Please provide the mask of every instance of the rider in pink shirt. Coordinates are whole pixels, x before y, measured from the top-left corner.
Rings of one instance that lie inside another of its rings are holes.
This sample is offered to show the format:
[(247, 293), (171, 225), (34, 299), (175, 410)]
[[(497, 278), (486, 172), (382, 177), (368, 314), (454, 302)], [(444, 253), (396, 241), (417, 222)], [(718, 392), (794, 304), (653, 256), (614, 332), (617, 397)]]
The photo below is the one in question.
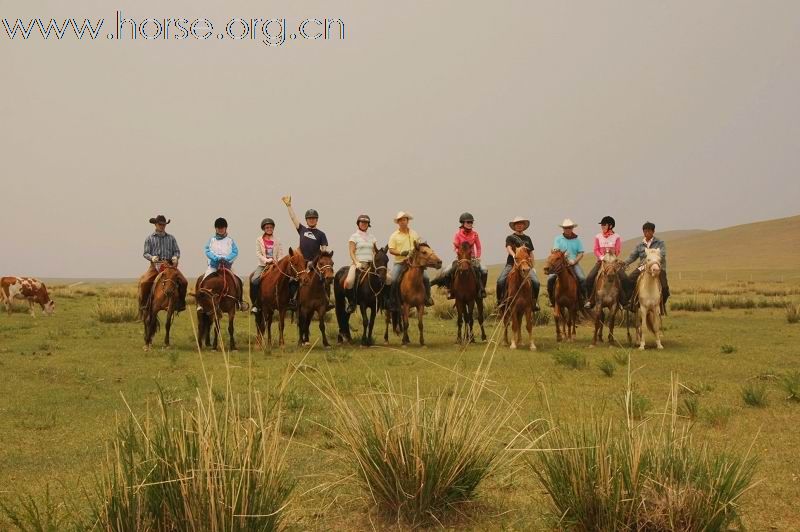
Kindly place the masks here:
[[(596, 235), (594, 241), (593, 252), (597, 260), (597, 262), (587, 276), (586, 281), (586, 287), (589, 298), (585, 304), (585, 308), (591, 308), (594, 304), (594, 283), (599, 270), (600, 262), (607, 251), (617, 256), (621, 255), (622, 241), (621, 237), (614, 232), (615, 222), (614, 218), (610, 216), (604, 216), (600, 222), (601, 228), (601, 232)], [(620, 280), (624, 287), (625, 280), (624, 272), (620, 272)]]
[[(453, 238), (453, 247), (456, 254), (463, 243), (469, 244), (472, 248), (472, 263), (474, 268), (480, 271), (480, 275), (481, 285), (479, 297), (485, 298), (485, 288), (488, 277), (488, 270), (480, 262), (481, 253), (482, 251), (480, 239), (478, 232), (473, 229), (474, 218), (470, 213), (464, 212), (459, 219), (460, 226)], [(434, 285), (450, 286), (452, 274), (456, 263), (454, 262), (442, 272), (440, 276), (431, 283)], [(453, 299), (452, 293), (448, 295), (448, 299)]]

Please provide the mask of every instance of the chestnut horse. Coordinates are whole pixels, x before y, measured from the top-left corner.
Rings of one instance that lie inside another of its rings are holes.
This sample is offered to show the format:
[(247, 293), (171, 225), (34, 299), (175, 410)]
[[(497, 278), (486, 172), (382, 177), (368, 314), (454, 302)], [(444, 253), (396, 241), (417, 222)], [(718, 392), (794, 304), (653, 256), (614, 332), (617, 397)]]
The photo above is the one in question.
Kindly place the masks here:
[(214, 334), (213, 349), (217, 350), (222, 317), (223, 313), (228, 315), (229, 351), (236, 351), (236, 347), (234, 335), (234, 321), (236, 313), (239, 308), (238, 296), (238, 285), (241, 281), (226, 267), (220, 267), (217, 272), (204, 278), (200, 276), (196, 283), (196, 300), (199, 307), (198, 312), (198, 339), (201, 347), (205, 341), (205, 347), (211, 347), (210, 334), (213, 324)]
[[(286, 314), (290, 297), (289, 292), (289, 280), (298, 280), (298, 275), (307, 269), (306, 261), (300, 251), (289, 248), (287, 255), (283, 257), (275, 264), (262, 273), (259, 294), (258, 311), (255, 315), (256, 326), (258, 333), (258, 342), (271, 349), (272, 344), (271, 328), (274, 314), (277, 310), (279, 317), (278, 325), (279, 335), (279, 346), (284, 346), (284, 334)], [(265, 330), (267, 334), (267, 340), (264, 344), (264, 334)]]
[(475, 342), (473, 331), (475, 306), (477, 306), (477, 319), (481, 329), (481, 339), (485, 342), (486, 336), (484, 327), (483, 300), (479, 297), (481, 286), (481, 279), (472, 262), (472, 253), (473, 247), (465, 241), (457, 251), (457, 264), (453, 276), (451, 291), (453, 295), (457, 312), (457, 338), (456, 343), (462, 343), (462, 324), (466, 325), (463, 337), (463, 343)]
[[(358, 269), (356, 273), (356, 303), (360, 309), (362, 320), (362, 331), (361, 346), (370, 346), (374, 344), (373, 337), (374, 324), (383, 300), (382, 294), (386, 284), (387, 271), (389, 259), (388, 254), (388, 246), (380, 248), (374, 245), (372, 261), (365, 270)], [(346, 311), (347, 304), (344, 284), (349, 268), (344, 266), (337, 273), (335, 277), (334, 289), (337, 321), (339, 330), (337, 339), (340, 344), (345, 341), (352, 343), (349, 324), (350, 315)], [(367, 308), (370, 312), (369, 319), (367, 315)]]
[(177, 280), (180, 275), (179, 269), (168, 261), (158, 263), (159, 272), (153, 282), (142, 312), (144, 328), (145, 351), (151, 350), (153, 338), (159, 327), (158, 313), (162, 310), (166, 311), (165, 334), (164, 344), (167, 348), (170, 344), (170, 331), (173, 317), (179, 296)]
[(619, 306), (619, 297), (622, 289), (619, 274), (620, 270), (624, 268), (625, 262), (620, 260), (612, 253), (606, 253), (603, 257), (594, 285), (594, 298), (595, 304), (593, 308), (594, 320), (594, 334), (591, 346), (595, 348), (599, 334), (602, 343), (602, 331), (605, 320), (603, 312), (603, 308), (608, 308), (608, 346), (612, 347), (614, 340), (614, 331), (616, 316)]
[(547, 259), (544, 268), (545, 274), (556, 274), (555, 293), (554, 319), (556, 330), (557, 341), (561, 342), (563, 338), (568, 341), (574, 341), (576, 332), (576, 326), (578, 318), (579, 296), (577, 276), (569, 265), (565, 252), (558, 249), (553, 249)]
[(328, 284), (334, 279), (333, 262), (333, 251), (329, 252), (321, 252), (306, 270), (298, 273), (298, 277), (300, 284), (298, 291), (298, 327), (299, 331), (298, 344), (304, 346), (309, 345), (310, 325), (315, 313), (319, 319), (319, 326), (324, 347), (330, 347), (326, 334), (325, 325), (325, 316), (328, 304)]
[[(515, 250), (514, 265), (507, 277), (506, 294), (508, 301), (503, 314), (505, 343), (515, 350), (521, 341), (521, 329), (523, 314), (525, 318), (530, 350), (536, 350), (532, 331), (534, 323), (533, 311), (534, 305), (532, 291), (532, 282), (530, 276), (530, 272), (533, 267), (532, 257), (529, 249), (524, 246), (520, 246)], [(509, 322), (512, 327), (512, 339), (509, 344), (508, 331)]]
[[(416, 308), (417, 313), (420, 345), (424, 346), (424, 332), (423, 319), (425, 308), (426, 293), (423, 276), (426, 267), (441, 268), (442, 261), (427, 243), (416, 242), (406, 261), (406, 267), (399, 280), (394, 278), (393, 283), (399, 283), (399, 287), (396, 287), (400, 309), (400, 322), (402, 326), (403, 336), (402, 342), (404, 346), (410, 343), (408, 333), (410, 308)], [(387, 313), (386, 330), (384, 338), (388, 344), (388, 330), (393, 311), (388, 308)]]

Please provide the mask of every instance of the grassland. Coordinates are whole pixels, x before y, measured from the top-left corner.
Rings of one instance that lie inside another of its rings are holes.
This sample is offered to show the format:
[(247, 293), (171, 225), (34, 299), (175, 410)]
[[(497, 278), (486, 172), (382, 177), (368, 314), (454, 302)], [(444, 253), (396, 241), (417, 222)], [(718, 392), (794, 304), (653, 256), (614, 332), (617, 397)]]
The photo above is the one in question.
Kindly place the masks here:
[[(26, 491), (41, 496), (49, 484), (52, 497), (78, 500), (79, 486), (90, 484), (102, 461), (117, 417), (127, 415), (123, 397), (138, 415), (154, 404), (160, 386), (169, 402), (189, 402), (203, 376), (188, 313), (180, 316), (173, 329), (173, 348), (143, 353), (141, 327), (135, 322), (104, 323), (97, 313), (103, 300), (133, 298), (132, 286), (122, 284), (86, 284), (71, 288), (56, 287), (57, 315), (32, 319), (22, 312), (0, 317), (0, 497), (8, 499)], [(742, 308), (714, 307), (707, 312), (672, 311), (665, 321), (665, 351), (631, 352), (637, 402), (642, 415), (663, 409), (674, 374), (683, 385), (684, 414), (696, 437), (715, 448), (745, 450), (754, 442), (760, 484), (743, 499), (746, 528), (754, 530), (795, 530), (800, 528), (800, 458), (797, 453), (800, 403), (787, 397), (780, 379), (800, 369), (800, 324), (789, 324), (782, 303), (800, 303), (800, 271), (788, 270), (768, 281), (765, 270), (731, 273), (704, 271), (705, 279), (672, 279), (675, 303), (696, 299), (729, 298), (771, 303)], [(289, 326), (289, 348), (263, 353), (252, 346), (252, 322), (239, 313), (237, 335), (240, 351), (231, 355), (234, 389), (244, 390), (249, 382), (268, 395), (288, 367), (299, 367), (311, 380), (319, 369), (328, 372), (345, 395), (370, 392), (390, 378), (396, 388), (432, 393), (448, 386), (453, 371), (465, 373), (476, 366), (486, 346), (475, 345), (463, 350), (454, 345), (455, 322), (434, 317), (426, 320), (427, 348), (400, 348), (394, 335), (390, 347), (314, 349), (309, 353), (294, 346), (296, 330)], [(620, 365), (630, 351), (622, 346), (589, 348), (590, 327), (581, 325), (576, 344), (557, 346), (552, 325), (534, 328), (538, 352), (497, 349), (492, 374), (494, 389), (524, 397), (519, 414), (523, 423), (548, 417), (568, 421), (594, 417), (623, 418), (621, 396), (625, 387), (626, 369)], [(393, 528), (368, 510), (367, 501), (351, 482), (333, 483), (348, 471), (332, 451), (338, 445), (324, 427), (329, 422), (331, 408), (305, 378), (296, 377), (290, 385), (288, 406), (298, 423), (289, 451), (290, 471), (299, 482), (290, 520), (293, 529), (352, 530)], [(481, 487), (479, 502), (447, 526), (474, 529), (545, 530), (552, 526), (545, 510), (545, 494), (529, 469), (521, 467), (512, 474), (498, 477)], [(208, 352), (201, 356), (215, 383), (223, 383), (224, 368), (221, 354)], [(756, 409), (743, 399), (743, 390), (755, 390), (767, 398)], [(608, 371), (608, 361), (618, 366)]]

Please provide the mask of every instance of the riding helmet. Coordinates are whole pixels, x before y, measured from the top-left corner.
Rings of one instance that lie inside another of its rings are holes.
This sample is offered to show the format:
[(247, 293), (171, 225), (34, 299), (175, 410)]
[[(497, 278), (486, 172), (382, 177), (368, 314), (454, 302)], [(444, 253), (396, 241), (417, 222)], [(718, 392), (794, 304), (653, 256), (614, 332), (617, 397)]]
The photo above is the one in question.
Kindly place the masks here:
[(466, 222), (474, 222), (474, 218), (472, 214), (468, 212), (464, 212), (460, 217), (459, 219), (459, 223), (462, 224)]
[(369, 216), (364, 214), (358, 216), (357, 221), (357, 225), (361, 222), (367, 222), (369, 228), (370, 226), (371, 228), (371, 220)]
[(305, 219), (314, 218), (319, 218), (319, 216), (318, 212), (314, 209), (308, 209), (305, 213)]
[(215, 228), (227, 228), (228, 224), (225, 218), (220, 217), (215, 220), (214, 225)]
[(261, 222), (260, 226), (263, 231), (264, 227), (264, 226), (269, 225), (275, 226), (275, 223), (273, 219), (269, 218), (264, 218)]
[(615, 226), (615, 221), (613, 217), (609, 216), (604, 216), (599, 223), (601, 225), (605, 224), (609, 225), (613, 229)]

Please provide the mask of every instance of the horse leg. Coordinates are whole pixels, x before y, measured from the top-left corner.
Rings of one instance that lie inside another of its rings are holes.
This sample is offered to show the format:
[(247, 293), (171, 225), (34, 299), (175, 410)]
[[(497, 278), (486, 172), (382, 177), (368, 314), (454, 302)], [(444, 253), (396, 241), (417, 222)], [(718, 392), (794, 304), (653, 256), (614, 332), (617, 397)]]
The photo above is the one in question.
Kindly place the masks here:
[(370, 346), (374, 345), (374, 339), (373, 335), (374, 327), (378, 312), (377, 307), (377, 301), (372, 305), (370, 307), (369, 327), (368, 340), (368, 345)]
[(554, 320), (556, 332), (557, 340), (560, 343), (562, 340), (561, 325), (561, 307), (557, 302), (554, 308)]
[(324, 305), (321, 310), (318, 311), (319, 321), (319, 327), (323, 342), (323, 346), (326, 348), (330, 347), (326, 334), (325, 315)]
[(608, 347), (612, 347), (615, 341), (614, 337), (614, 333), (616, 314), (618, 309), (618, 305), (615, 301), (611, 307), (609, 311), (609, 321), (608, 328), (609, 330), (607, 340), (608, 338)]
[(654, 333), (656, 337), (657, 349), (663, 349), (663, 346), (661, 342), (662, 337), (661, 328), (661, 323), (662, 321), (660, 311), (660, 303), (653, 311), (653, 317)]
[(533, 328), (534, 324), (533, 311), (532, 307), (528, 307), (526, 310), (526, 326), (528, 335), (529, 343), (529, 349), (535, 351), (537, 348), (534, 341), (533, 334)]
[(369, 340), (371, 337), (371, 322), (367, 316), (367, 309), (365, 305), (359, 304), (362, 318), (362, 333), (361, 346), (369, 346), (370, 343)]
[(390, 323), (391, 317), (389, 309), (385, 310), (385, 319), (386, 325), (384, 337), (384, 341), (385, 345), (389, 345), (389, 334), (388, 334)]
[(424, 303), (417, 307), (418, 318), (419, 340), (420, 346), (425, 346), (424, 340), (423, 323), (423, 319), (425, 307)]
[(637, 328), (638, 334), (639, 346), (639, 350), (644, 350), (645, 348), (644, 327), (646, 327), (647, 319), (647, 309), (642, 305), (639, 312), (639, 323)]
[(237, 351), (235, 340), (235, 332), (234, 323), (236, 311), (235, 309), (228, 313), (228, 322), (229, 344), (229, 351), (233, 352)]
[(598, 337), (598, 333), (600, 329), (601, 317), (602, 316), (601, 312), (597, 312), (595, 307), (594, 326), (594, 330), (592, 342), (590, 346), (593, 349), (596, 345)]
[(512, 341), (509, 349), (516, 349), (519, 340), (520, 334), (519, 330), (521, 325), (520, 322), (520, 317), (516, 309), (511, 309), (512, 311), (511, 319), (512, 329)]
[(457, 317), (457, 333), (456, 344), (462, 344), (462, 327), (464, 310), (462, 301), (457, 299), (456, 303)]
[(481, 332), (481, 340), (485, 342), (486, 340), (486, 335), (484, 327), (484, 308), (483, 301), (480, 297), (477, 302), (478, 321), (480, 326)]
[(170, 347), (170, 331), (172, 323), (173, 316), (174, 310), (173, 312), (173, 307), (170, 303), (169, 309), (168, 307), (165, 324), (165, 344), (164, 342), (165, 347)]
[(472, 343), (476, 342), (475, 341), (473, 329), (474, 327), (474, 318), (475, 302), (471, 300), (467, 305), (467, 317), (468, 333), (468, 337), (467, 342)]
[(403, 335), (402, 344), (407, 345), (410, 343), (410, 339), (408, 335), (409, 321), (409, 315), (410, 309), (408, 303), (403, 303), (402, 308), (402, 321)]

